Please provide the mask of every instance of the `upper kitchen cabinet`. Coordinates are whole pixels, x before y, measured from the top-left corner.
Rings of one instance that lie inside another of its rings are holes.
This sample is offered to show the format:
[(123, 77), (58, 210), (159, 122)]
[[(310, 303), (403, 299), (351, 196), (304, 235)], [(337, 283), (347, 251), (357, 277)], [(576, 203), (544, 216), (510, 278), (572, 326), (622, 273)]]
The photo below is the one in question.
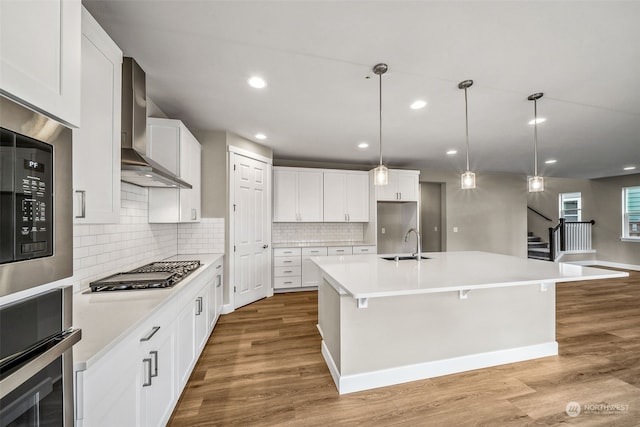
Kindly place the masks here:
[(352, 171), (324, 171), (324, 222), (369, 222), (369, 174), (366, 172)]
[(419, 201), (419, 171), (403, 170), (393, 170), (389, 169), (389, 175), (388, 184), (384, 186), (375, 186), (377, 201)]
[(201, 213), (201, 145), (192, 134), (180, 120), (153, 118), (149, 118), (147, 122), (147, 139), (148, 155), (191, 185), (193, 189), (149, 187), (149, 223), (173, 223), (196, 222), (200, 221)]
[(120, 207), (120, 152), (122, 52), (90, 14), (83, 7), (82, 12), (82, 92), (81, 127), (73, 130), (73, 171), (75, 223), (118, 223)]
[(274, 191), (273, 200), (273, 222), (323, 222), (323, 174), (322, 170), (282, 167), (273, 167), (274, 175), (273, 187)]
[(72, 127), (78, 127), (81, 123), (80, 101), (81, 87), (81, 0), (1, 0), (0, 5), (0, 93)]

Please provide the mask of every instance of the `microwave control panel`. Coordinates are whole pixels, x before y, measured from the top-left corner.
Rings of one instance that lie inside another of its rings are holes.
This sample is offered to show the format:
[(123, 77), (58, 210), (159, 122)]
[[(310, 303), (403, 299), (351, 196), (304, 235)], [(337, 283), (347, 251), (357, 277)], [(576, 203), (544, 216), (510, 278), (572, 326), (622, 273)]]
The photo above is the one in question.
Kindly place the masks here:
[(49, 256), (53, 253), (53, 147), (43, 142), (2, 129), (1, 151), (3, 171), (2, 178), (2, 201), (3, 207), (1, 215), (2, 232), (3, 236), (11, 236), (11, 245), (8, 239), (2, 244), (0, 262), (10, 262)]

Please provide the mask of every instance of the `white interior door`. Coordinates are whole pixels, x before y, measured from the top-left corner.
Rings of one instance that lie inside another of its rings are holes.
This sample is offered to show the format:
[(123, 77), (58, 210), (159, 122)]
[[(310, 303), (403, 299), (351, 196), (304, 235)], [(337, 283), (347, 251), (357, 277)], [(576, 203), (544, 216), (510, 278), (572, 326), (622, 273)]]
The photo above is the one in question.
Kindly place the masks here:
[(269, 185), (268, 164), (234, 153), (234, 192), (233, 197), (234, 233), (234, 247), (233, 284), (235, 292), (234, 303), (235, 309), (268, 296), (270, 288), (270, 244)]

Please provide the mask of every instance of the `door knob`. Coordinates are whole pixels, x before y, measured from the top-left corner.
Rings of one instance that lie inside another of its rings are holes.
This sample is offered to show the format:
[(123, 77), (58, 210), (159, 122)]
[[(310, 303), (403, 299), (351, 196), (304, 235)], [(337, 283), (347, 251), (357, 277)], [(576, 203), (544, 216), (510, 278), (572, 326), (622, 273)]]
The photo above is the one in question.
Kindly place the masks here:
[(264, 244), (266, 245), (262, 245), (264, 246), (261, 248), (266, 249), (270, 246), (268, 244)]

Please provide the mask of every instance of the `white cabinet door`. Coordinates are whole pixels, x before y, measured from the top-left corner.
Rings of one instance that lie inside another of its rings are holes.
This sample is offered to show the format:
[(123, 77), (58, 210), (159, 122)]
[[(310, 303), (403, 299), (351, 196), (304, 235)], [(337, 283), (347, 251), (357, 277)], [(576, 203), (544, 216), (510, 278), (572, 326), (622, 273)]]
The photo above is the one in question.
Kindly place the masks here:
[(323, 222), (323, 171), (300, 171), (298, 174), (298, 211), (301, 222)]
[(212, 331), (221, 313), (223, 304), (223, 260), (221, 257), (219, 261), (215, 264), (215, 273), (214, 278), (210, 285), (208, 310), (209, 328)]
[(343, 172), (324, 172), (324, 222), (369, 222), (369, 176), (367, 172), (353, 172), (355, 171)]
[(180, 177), (180, 154), (181, 122), (177, 120), (157, 118), (147, 118), (147, 156), (148, 156), (174, 174)]
[(120, 145), (122, 52), (90, 14), (83, 7), (82, 12), (82, 106), (81, 113), (82, 127), (73, 130), (73, 171), (75, 223), (118, 223), (120, 219)]
[(388, 184), (381, 186), (375, 186), (376, 193), (378, 201), (398, 201), (398, 190), (397, 175), (390, 171), (389, 170), (388, 180)]
[(369, 178), (368, 173), (364, 172), (362, 173), (351, 173), (346, 175), (346, 194), (347, 218), (349, 222), (368, 222), (370, 209), (369, 202)]
[(376, 186), (376, 200), (381, 201), (418, 201), (419, 197), (418, 183), (419, 179), (419, 171), (399, 170), (389, 170), (389, 177), (388, 184), (384, 186)]
[(285, 168), (274, 168), (273, 174), (274, 178), (273, 215), (273, 222), (323, 222), (323, 175), (322, 171)]
[(77, 127), (81, 125), (80, 103), (81, 83), (81, 0), (44, 0), (14, 1), (2, 0), (0, 4), (0, 87), (3, 93), (12, 98), (64, 123)]
[(194, 321), (196, 309), (196, 303), (189, 302), (180, 312), (177, 318), (176, 331), (176, 357), (177, 385), (179, 390), (183, 388), (187, 382), (191, 372), (192, 363), (195, 357), (195, 334)]
[(348, 209), (346, 205), (348, 196), (347, 195), (347, 177), (344, 173), (334, 172), (325, 172), (324, 175), (323, 204), (324, 214), (324, 222), (346, 222)]
[(174, 339), (172, 327), (162, 329), (148, 341), (141, 344), (139, 353), (140, 367), (140, 384), (141, 388), (140, 401), (140, 426), (159, 426), (167, 423), (171, 415), (176, 399), (175, 392), (176, 388), (174, 380), (175, 376)]
[(326, 256), (328, 252), (326, 247), (311, 247), (302, 249), (302, 280), (301, 287), (314, 287), (318, 286), (321, 279), (321, 273), (316, 264), (312, 262), (310, 258), (314, 256)]
[(419, 196), (418, 193), (418, 176), (411, 174), (397, 174), (396, 176), (399, 196), (399, 200), (406, 201), (418, 201)]
[(297, 180), (298, 176), (297, 172), (288, 169), (284, 169), (273, 167), (273, 174), (274, 178), (273, 183), (273, 222), (294, 222), (298, 221), (297, 203), (297, 192), (298, 184)]
[(149, 118), (147, 123), (148, 153), (151, 158), (167, 168), (185, 181), (192, 185), (192, 189), (159, 188), (155, 187), (149, 189), (149, 223), (178, 223), (199, 222), (201, 215), (201, 146), (197, 140), (180, 120), (169, 119)]

